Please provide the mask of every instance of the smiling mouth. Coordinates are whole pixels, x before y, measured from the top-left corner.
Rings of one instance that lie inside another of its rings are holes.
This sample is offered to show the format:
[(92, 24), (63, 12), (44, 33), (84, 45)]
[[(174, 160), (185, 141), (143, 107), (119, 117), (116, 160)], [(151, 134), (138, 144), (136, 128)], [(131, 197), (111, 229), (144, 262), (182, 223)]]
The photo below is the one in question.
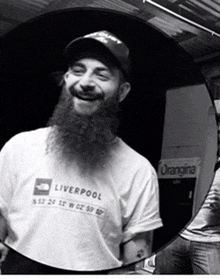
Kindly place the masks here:
[(98, 100), (102, 100), (103, 98), (101, 94), (97, 94), (91, 93), (92, 94), (85, 93), (81, 93), (77, 92), (75, 95), (75, 97), (76, 97), (81, 100), (86, 101), (88, 101), (93, 102)]

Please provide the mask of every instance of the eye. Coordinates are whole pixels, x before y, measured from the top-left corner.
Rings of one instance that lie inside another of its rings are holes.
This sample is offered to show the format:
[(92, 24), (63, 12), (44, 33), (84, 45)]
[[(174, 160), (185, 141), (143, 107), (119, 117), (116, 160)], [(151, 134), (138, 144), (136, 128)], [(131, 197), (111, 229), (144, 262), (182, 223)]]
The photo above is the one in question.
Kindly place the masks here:
[(78, 76), (82, 75), (84, 72), (84, 68), (81, 66), (77, 65), (73, 65), (70, 69), (70, 72), (75, 75)]
[(100, 80), (104, 81), (108, 81), (110, 78), (110, 77), (109, 73), (105, 71), (100, 71), (102, 72), (98, 72), (97, 75)]

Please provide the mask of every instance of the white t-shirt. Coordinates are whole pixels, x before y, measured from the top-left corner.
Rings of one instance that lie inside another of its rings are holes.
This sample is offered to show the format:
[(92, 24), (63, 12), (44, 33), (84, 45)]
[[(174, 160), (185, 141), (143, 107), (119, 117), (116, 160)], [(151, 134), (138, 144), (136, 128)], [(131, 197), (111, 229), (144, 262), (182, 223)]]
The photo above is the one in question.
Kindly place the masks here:
[(0, 208), (2, 213), (7, 220), (11, 229), (5, 242), (16, 251), (38, 262), (58, 268), (85, 271), (115, 268), (121, 266), (119, 245), (131, 239), (136, 233), (153, 230), (163, 225), (159, 215), (159, 196), (156, 172), (147, 159), (137, 153), (120, 139), (116, 148), (112, 152), (113, 157), (107, 168), (93, 177), (81, 176), (75, 164), (68, 168), (56, 161), (51, 153), (45, 153), (46, 146), (45, 142), (50, 128), (43, 128), (34, 131), (21, 133), (15, 136), (5, 144), (0, 154)]
[(181, 234), (181, 236), (187, 239), (192, 241), (205, 242), (220, 242), (220, 168), (215, 172), (215, 176), (211, 187), (203, 204), (201, 208), (191, 223), (186, 228)]

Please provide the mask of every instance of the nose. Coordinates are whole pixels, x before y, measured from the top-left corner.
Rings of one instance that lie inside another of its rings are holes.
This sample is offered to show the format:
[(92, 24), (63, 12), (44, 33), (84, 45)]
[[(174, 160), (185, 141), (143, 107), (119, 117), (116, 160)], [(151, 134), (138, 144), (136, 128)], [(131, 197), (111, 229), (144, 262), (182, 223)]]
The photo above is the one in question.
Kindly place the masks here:
[(87, 75), (84, 75), (81, 79), (79, 83), (80, 86), (83, 91), (90, 91), (94, 89), (95, 87), (95, 83), (91, 77)]

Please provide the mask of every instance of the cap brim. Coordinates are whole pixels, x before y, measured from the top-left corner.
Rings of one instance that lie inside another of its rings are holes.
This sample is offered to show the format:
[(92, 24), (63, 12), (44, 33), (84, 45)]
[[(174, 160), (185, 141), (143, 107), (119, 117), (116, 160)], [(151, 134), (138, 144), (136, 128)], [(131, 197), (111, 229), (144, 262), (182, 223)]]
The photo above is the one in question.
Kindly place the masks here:
[(95, 51), (99, 50), (103, 52), (108, 53), (112, 60), (118, 67), (122, 69), (126, 76), (128, 74), (126, 70), (127, 69), (124, 69), (120, 62), (115, 56), (110, 49), (106, 45), (99, 41), (95, 39), (91, 38), (80, 37), (70, 42), (65, 48), (63, 53), (68, 62), (72, 62), (84, 52), (89, 53), (89, 52), (93, 53)]
[(92, 38), (86, 38), (82, 37), (72, 41), (65, 47), (64, 52), (64, 57), (65, 57), (69, 60), (71, 60), (75, 58), (78, 54), (83, 52), (85, 51), (89, 51), (94, 48), (93, 47), (97, 48), (97, 47), (103, 50), (107, 50), (113, 57), (113, 55), (108, 48), (99, 41)]

